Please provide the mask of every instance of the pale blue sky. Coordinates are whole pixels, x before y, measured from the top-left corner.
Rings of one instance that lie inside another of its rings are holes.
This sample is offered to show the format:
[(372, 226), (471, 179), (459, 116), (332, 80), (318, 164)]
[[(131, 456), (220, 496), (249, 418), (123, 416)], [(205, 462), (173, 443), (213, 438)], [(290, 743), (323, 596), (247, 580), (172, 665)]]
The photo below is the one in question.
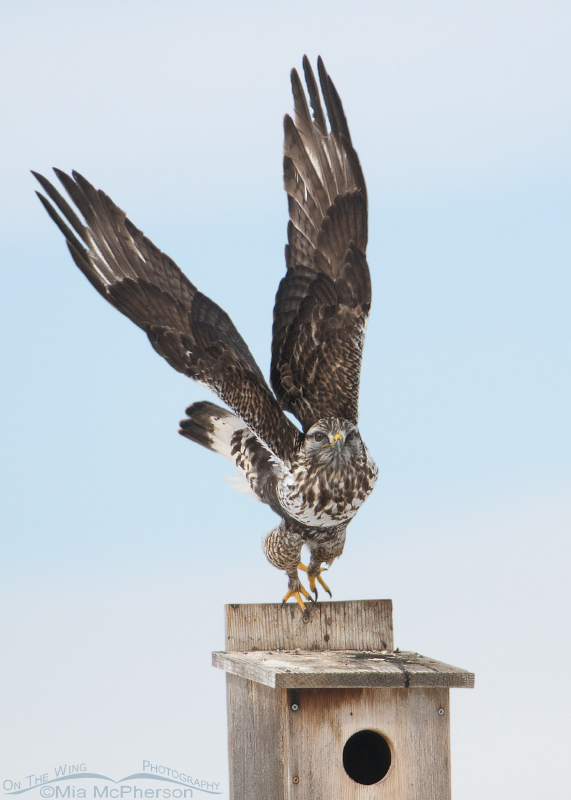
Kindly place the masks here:
[(80, 760), (107, 774), (129, 774), (145, 758), (207, 772), (227, 787), (224, 680), (209, 666), (210, 650), (223, 648), (222, 605), (228, 602), (275, 602), (284, 595), (285, 578), (265, 562), (259, 543), (276, 519), (267, 508), (233, 492), (220, 478), (231, 473), (227, 463), (175, 434), (186, 405), (209, 394), (167, 367), (137, 328), (101, 300), (72, 263), (61, 237), (37, 202), (30, 170), (77, 169), (112, 198), (208, 294), (227, 310), (267, 374), (273, 298), (283, 270), (287, 209), (281, 178), (282, 116), (292, 108), (288, 70), (321, 53), (340, 93), (368, 183), (373, 301), (362, 379), (361, 431), (381, 470), (376, 491), (349, 528), (346, 552), (330, 573), (334, 599), (393, 597), (397, 645), (477, 671), (477, 690), (453, 693), (453, 772), (457, 798), (564, 796), (568, 702), (552, 671), (569, 654), (570, 477), (571, 115), (569, 99), (571, 11), (565, 2), (360, 2), (216, 3), (174, 2), (3, 2), (0, 37), (3, 174), (0, 201), (4, 305), (1, 494), (5, 664), (0, 779)]

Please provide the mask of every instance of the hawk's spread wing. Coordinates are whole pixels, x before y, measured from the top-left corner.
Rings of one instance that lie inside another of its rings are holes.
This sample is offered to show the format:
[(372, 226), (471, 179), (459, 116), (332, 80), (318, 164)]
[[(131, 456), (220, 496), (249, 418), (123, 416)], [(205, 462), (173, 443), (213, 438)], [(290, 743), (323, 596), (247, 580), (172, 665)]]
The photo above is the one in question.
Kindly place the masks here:
[(227, 314), (194, 286), (169, 257), (158, 250), (110, 199), (75, 171), (72, 178), (59, 170), (54, 171), (85, 220), (85, 225), (68, 203), (43, 176), (33, 173), (66, 222), (43, 195), (38, 194), (46, 210), (65, 236), (74, 261), (99, 293), (146, 332), (154, 348), (176, 369), (212, 389), (246, 424), (261, 441), (280, 459), (289, 460), (298, 443), (300, 435), (294, 425), (285, 417), (248, 348)]
[(362, 172), (350, 135), (340, 98), (320, 59), (318, 65), (320, 83), (329, 121), (328, 130), (315, 79), (308, 60), (304, 56), (303, 65), (312, 113), (309, 108), (300, 78), (294, 69), (291, 74), (296, 122), (286, 115), (284, 122), (284, 183), (288, 194), (290, 218), (286, 251), (287, 273), (278, 290), (274, 310), (271, 376), (271, 384), (283, 408), (296, 415), (306, 430), (319, 419), (332, 416), (357, 422), (359, 378), (366, 324), (371, 300), (370, 276), (365, 257), (367, 241), (367, 194)]

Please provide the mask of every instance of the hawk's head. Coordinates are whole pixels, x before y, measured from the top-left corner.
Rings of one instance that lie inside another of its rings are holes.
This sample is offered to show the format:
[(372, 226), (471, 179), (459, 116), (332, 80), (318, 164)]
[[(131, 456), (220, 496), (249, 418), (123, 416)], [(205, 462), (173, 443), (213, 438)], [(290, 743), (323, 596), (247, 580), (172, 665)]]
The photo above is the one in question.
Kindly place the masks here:
[(335, 466), (341, 467), (345, 464), (353, 463), (355, 459), (363, 453), (363, 444), (357, 426), (353, 423), (345, 419), (331, 418), (326, 418), (317, 421), (307, 431), (302, 445), (302, 449), (309, 463), (314, 467)]

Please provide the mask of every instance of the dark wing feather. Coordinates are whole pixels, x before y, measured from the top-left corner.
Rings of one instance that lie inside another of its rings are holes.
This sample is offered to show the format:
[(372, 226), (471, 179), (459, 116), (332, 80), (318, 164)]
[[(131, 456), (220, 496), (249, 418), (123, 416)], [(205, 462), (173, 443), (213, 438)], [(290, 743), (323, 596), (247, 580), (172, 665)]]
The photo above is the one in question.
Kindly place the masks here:
[(286, 115), (284, 122), (284, 183), (288, 196), (290, 218), (286, 251), (287, 274), (281, 282), (275, 301), (272, 349), (271, 384), (283, 408), (296, 415), (306, 430), (320, 418), (331, 416), (357, 421), (360, 367), (366, 326), (371, 300), (370, 276), (365, 257), (367, 241), (367, 193), (361, 167), (352, 143), (341, 101), (321, 59), (318, 60), (319, 79), (329, 122), (328, 130), (316, 80), (305, 56), (303, 62), (309, 105), (298, 72), (292, 71), (295, 120)]
[(85, 221), (84, 225), (71, 206), (43, 176), (34, 174), (54, 205), (39, 193), (42, 203), (65, 237), (75, 263), (101, 295), (146, 332), (155, 350), (176, 369), (210, 388), (237, 414), (257, 437), (279, 458), (289, 460), (297, 446), (300, 434), (280, 409), (251, 353), (227, 314), (194, 286), (171, 259), (160, 251), (127, 218), (125, 214), (102, 191), (98, 191), (75, 171), (71, 177), (60, 171), (54, 170)]

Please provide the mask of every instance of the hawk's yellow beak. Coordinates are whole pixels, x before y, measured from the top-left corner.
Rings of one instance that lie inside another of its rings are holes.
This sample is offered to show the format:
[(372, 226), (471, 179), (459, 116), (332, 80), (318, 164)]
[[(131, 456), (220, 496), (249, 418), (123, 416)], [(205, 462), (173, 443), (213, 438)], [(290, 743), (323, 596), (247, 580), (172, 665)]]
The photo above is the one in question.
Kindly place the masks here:
[(336, 434), (335, 434), (333, 438), (333, 442), (330, 446), (334, 447), (337, 441), (340, 440), (342, 446), (344, 443), (344, 439), (342, 435), (343, 434), (338, 433)]

